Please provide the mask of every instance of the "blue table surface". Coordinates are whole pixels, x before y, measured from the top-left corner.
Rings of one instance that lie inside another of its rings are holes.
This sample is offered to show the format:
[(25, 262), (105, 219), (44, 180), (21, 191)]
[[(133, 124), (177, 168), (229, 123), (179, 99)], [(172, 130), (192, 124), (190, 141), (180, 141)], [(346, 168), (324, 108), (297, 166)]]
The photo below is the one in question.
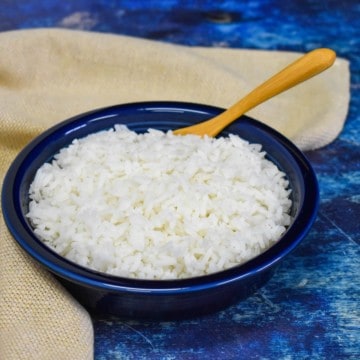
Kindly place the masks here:
[(263, 0), (246, 1), (176, 0), (153, 1), (115, 0), (42, 1), (0, 0), (0, 31), (41, 27), (63, 27), (130, 35), (181, 44), (224, 47), (307, 51), (317, 47), (329, 47), (351, 62), (351, 102), (344, 130), (333, 143), (324, 148), (306, 153), (314, 168), (319, 179), (321, 202), (318, 217), (308, 236), (280, 267), (273, 278), (259, 291), (249, 298), (220, 312), (200, 318), (174, 322), (148, 322), (110, 318), (93, 317), (95, 333), (95, 359), (321, 359), (360, 359), (360, 283), (359, 279), (360, 207), (360, 146), (359, 141), (360, 93), (360, 3), (355, 0), (305, 0), (301, 1)]

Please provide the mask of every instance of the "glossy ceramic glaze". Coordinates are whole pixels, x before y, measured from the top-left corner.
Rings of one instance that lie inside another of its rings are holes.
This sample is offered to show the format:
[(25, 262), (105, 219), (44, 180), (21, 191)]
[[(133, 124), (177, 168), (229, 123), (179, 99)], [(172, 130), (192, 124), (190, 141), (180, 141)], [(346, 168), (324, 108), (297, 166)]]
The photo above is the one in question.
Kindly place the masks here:
[(77, 138), (102, 130), (110, 128), (115, 124), (123, 124), (138, 132), (144, 132), (149, 128), (167, 130), (187, 126), (214, 116), (223, 110), (213, 107), (194, 104), (174, 102), (149, 102), (120, 105), (93, 111), (67, 120), (48, 130), (31, 142), (16, 158), (5, 177), (2, 193), (2, 204), (5, 221), (14, 238), (24, 250), (55, 275), (84, 306), (95, 312), (135, 318), (160, 318), (164, 319), (189, 317), (215, 311), (247, 297), (267, 282), (273, 274), (277, 266), (301, 241), (306, 235), (315, 219), (318, 205), (318, 186), (313, 170), (304, 155), (288, 140), (270, 128), (248, 117), (243, 117), (227, 128), (220, 136), (226, 136), (229, 132), (237, 134), (253, 143), (261, 143), (271, 161), (287, 174), (292, 192), (292, 213), (294, 221), (277, 244), (261, 255), (245, 264), (214, 274), (195, 278), (171, 281), (134, 280), (107, 275), (84, 268), (73, 263), (56, 254), (47, 247), (35, 236), (25, 215), (28, 210), (28, 189), (37, 170), (44, 162), (51, 160), (54, 154)]

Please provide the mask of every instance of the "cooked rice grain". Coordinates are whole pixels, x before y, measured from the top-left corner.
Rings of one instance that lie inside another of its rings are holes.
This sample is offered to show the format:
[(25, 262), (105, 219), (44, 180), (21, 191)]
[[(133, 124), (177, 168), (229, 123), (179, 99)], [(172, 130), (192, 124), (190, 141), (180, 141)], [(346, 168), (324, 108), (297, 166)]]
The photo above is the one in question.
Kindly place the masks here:
[(145, 279), (167, 279), (184, 278), (213, 273), (245, 262), (263, 252), (277, 242), (290, 223), (289, 210), (291, 206), (289, 185), (284, 173), (278, 170), (274, 164), (266, 159), (260, 145), (251, 144), (235, 135), (217, 139), (190, 135), (177, 137), (171, 132), (151, 130), (144, 134), (137, 134), (122, 125), (116, 125), (114, 129), (100, 132), (75, 141), (57, 154), (51, 163), (46, 163), (38, 170), (29, 190), (30, 200), (28, 216), (39, 238), (55, 251), (70, 260), (83, 266), (118, 276)]

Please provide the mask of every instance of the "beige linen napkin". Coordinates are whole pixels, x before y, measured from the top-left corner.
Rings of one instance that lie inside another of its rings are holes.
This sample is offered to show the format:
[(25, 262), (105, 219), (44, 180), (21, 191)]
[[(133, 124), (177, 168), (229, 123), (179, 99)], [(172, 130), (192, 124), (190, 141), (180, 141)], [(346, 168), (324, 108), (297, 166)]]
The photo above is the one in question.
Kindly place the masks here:
[[(173, 100), (198, 102), (227, 108), (252, 88), (297, 58), (301, 54), (234, 49), (222, 49), (179, 46), (123, 36), (56, 29), (37, 29), (0, 33), (0, 178), (1, 182), (11, 161), (27, 142), (48, 127), (63, 119), (91, 109), (126, 102), (148, 100)], [(0, 255), (0, 359), (90, 359), (93, 355), (93, 331), (91, 321), (88, 315), (47, 272), (43, 270), (18, 248), (7, 231), (1, 215)], [(348, 62), (338, 58), (333, 67), (324, 73), (254, 109), (249, 114), (284, 133), (303, 149), (311, 149), (325, 145), (332, 141), (341, 131), (348, 110), (349, 94), (349, 77)]]

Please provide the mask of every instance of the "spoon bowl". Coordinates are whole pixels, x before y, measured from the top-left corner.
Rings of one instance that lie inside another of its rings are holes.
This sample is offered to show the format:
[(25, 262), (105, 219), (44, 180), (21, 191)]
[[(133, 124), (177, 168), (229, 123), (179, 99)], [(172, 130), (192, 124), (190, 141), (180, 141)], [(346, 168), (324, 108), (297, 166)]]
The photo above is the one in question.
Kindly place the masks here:
[(322, 72), (330, 67), (334, 62), (336, 58), (336, 54), (333, 50), (326, 48), (318, 48), (304, 55), (294, 62), (289, 65), (256, 88), (243, 98), (237, 102), (228, 109), (217, 116), (201, 123), (175, 130), (174, 133), (178, 135), (194, 134), (202, 136), (207, 135), (213, 137), (219, 134), (227, 126), (251, 109), (269, 99)]

